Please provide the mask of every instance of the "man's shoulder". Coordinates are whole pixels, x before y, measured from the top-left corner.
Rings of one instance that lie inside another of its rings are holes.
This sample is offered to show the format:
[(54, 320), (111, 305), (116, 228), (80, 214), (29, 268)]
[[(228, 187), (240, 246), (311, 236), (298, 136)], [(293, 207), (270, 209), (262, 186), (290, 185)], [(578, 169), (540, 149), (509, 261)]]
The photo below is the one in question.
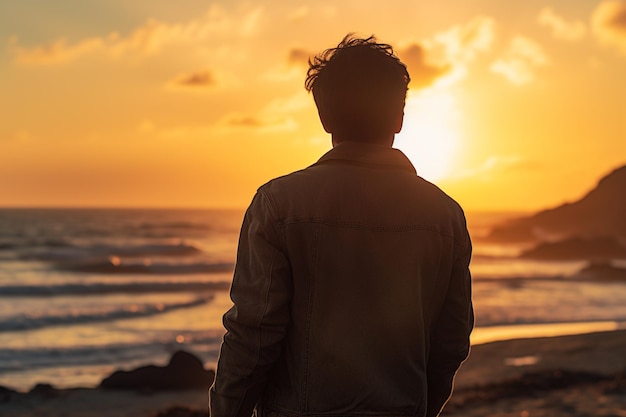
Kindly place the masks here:
[(314, 165), (309, 166), (293, 172), (274, 178), (261, 185), (257, 190), (259, 192), (271, 194), (283, 192), (302, 186), (306, 182), (316, 181), (315, 179), (311, 174), (311, 169)]
[(437, 196), (444, 204), (446, 204), (455, 209), (459, 209), (462, 213), (464, 211), (458, 202), (439, 187), (435, 184), (427, 180), (420, 176), (417, 176), (418, 180), (422, 183), (423, 187), (430, 192), (433, 196)]

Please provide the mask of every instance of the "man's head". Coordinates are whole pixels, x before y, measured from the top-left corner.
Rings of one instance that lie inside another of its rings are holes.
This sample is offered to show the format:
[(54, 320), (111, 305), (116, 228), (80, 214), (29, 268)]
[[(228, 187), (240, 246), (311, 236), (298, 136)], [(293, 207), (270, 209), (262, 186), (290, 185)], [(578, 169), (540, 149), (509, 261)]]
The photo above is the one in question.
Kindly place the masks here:
[(322, 123), (326, 131), (332, 134), (334, 143), (347, 140), (387, 144), (401, 128), (407, 88), (410, 78), (406, 67), (394, 54), (391, 45), (377, 43), (373, 36), (366, 39), (356, 38), (349, 33), (336, 48), (329, 49), (309, 60), (309, 66), (305, 86), (308, 91), (312, 91)]

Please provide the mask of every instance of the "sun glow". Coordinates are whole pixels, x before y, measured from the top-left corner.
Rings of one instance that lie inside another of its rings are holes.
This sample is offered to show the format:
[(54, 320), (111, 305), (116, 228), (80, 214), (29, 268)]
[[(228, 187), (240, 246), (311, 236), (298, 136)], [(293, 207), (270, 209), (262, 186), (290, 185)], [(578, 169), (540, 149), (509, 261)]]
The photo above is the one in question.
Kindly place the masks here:
[(433, 181), (439, 180), (449, 175), (459, 142), (459, 133), (457, 128), (458, 114), (454, 98), (450, 92), (437, 89), (430, 89), (415, 93), (409, 92), (406, 103), (403, 129), (396, 137), (394, 147), (404, 152), (414, 165), (419, 175), (428, 180)]

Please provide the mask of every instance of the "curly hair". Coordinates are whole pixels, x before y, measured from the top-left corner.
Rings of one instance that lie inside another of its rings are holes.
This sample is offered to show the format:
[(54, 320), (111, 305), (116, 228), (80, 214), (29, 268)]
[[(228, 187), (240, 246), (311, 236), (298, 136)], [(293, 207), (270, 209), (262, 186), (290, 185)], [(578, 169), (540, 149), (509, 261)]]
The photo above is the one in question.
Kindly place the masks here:
[(321, 117), (329, 124), (333, 134), (343, 137), (348, 137), (352, 140), (375, 141), (382, 135), (387, 134), (398, 115), (402, 113), (410, 77), (405, 66), (394, 53), (392, 46), (377, 42), (375, 37), (357, 38), (351, 33), (344, 37), (337, 47), (326, 50), (309, 61), (309, 66), (305, 83), (307, 91), (312, 92)]

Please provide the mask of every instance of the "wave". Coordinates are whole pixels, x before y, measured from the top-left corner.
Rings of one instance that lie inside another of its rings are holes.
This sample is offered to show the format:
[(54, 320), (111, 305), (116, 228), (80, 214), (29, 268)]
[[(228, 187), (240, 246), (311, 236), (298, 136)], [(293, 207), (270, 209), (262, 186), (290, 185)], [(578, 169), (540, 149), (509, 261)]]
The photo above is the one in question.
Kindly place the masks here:
[(165, 303), (137, 304), (127, 305), (113, 310), (105, 311), (90, 311), (78, 312), (70, 311), (65, 314), (41, 316), (32, 316), (24, 315), (9, 317), (0, 321), (0, 332), (19, 331), (31, 330), (54, 326), (64, 326), (78, 324), (85, 324), (135, 318), (146, 317), (161, 314), (175, 310), (194, 307), (205, 304), (213, 299), (212, 295), (198, 297), (190, 301), (177, 303)]
[(143, 223), (138, 226), (139, 229), (149, 230), (158, 229), (177, 229), (206, 230), (211, 230), (213, 229), (211, 225), (204, 223), (197, 222), (177, 221), (170, 222), (152, 223), (149, 222)]
[(160, 274), (164, 275), (179, 274), (186, 274), (209, 273), (231, 272), (235, 266), (231, 263), (201, 263), (179, 264), (153, 263), (121, 263), (119, 258), (111, 257), (110, 259), (103, 261), (72, 263), (63, 263), (56, 265), (56, 269), (65, 271), (87, 273), (110, 274)]
[(63, 296), (86, 295), (109, 294), (136, 294), (159, 293), (190, 292), (213, 291), (221, 291), (228, 290), (230, 286), (229, 282), (143, 282), (139, 283), (114, 284), (106, 283), (82, 284), (65, 284), (45, 286), (0, 286), (0, 296), (19, 296), (24, 297), (35, 296), (39, 297), (46, 296)]
[[(69, 367), (85, 368), (95, 366), (107, 366), (106, 372), (110, 373), (110, 368), (127, 369), (147, 365), (146, 361), (157, 365), (166, 364), (173, 352), (182, 348), (191, 350), (199, 356), (213, 363), (217, 358), (223, 335), (223, 329), (208, 330), (184, 331), (187, 339), (183, 345), (176, 341), (176, 336), (180, 334), (179, 330), (162, 332), (157, 334), (149, 333), (142, 341), (132, 342), (120, 342), (112, 340), (105, 344), (81, 346), (57, 346), (8, 348), (0, 345), (0, 373), (50, 368)], [(105, 374), (101, 373), (97, 379), (96, 385)], [(32, 385), (21, 387), (25, 390), (31, 389)]]
[(202, 250), (193, 245), (187, 244), (183, 242), (176, 244), (152, 244), (129, 246), (99, 245), (88, 246), (74, 245), (67, 242), (64, 243), (58, 242), (54, 245), (44, 245), (48, 250), (36, 249), (32, 250), (32, 246), (28, 246), (29, 250), (20, 254), (20, 258), (26, 260), (31, 260), (59, 262), (86, 259), (98, 257), (142, 257), (153, 256), (180, 257), (196, 255), (202, 252)]

